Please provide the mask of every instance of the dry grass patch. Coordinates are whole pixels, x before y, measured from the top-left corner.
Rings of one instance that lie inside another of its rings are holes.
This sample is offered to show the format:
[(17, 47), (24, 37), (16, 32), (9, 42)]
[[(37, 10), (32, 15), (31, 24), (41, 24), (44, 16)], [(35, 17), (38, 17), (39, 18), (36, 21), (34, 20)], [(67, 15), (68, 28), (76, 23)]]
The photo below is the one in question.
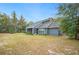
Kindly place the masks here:
[(78, 44), (79, 46), (79, 41), (75, 40), (66, 39), (64, 36), (49, 36), (45, 35), (47, 36), (43, 35), (45, 36), (41, 35), (28, 35), (23, 33), (9, 34), (5, 33), (1, 33), (0, 36), (0, 54), (23, 54), (21, 55), (25, 54), (23, 55), (32, 54), (34, 55), (39, 54), (37, 55), (44, 54), (44, 55), (47, 54), (45, 55), (50, 54), (79, 54), (79, 47)]

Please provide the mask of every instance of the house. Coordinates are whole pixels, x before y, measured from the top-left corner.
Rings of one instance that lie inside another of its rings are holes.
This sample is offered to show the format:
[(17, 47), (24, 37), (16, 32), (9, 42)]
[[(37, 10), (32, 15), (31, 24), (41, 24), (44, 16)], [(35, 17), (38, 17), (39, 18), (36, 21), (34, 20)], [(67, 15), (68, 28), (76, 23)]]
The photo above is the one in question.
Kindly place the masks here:
[(53, 18), (49, 18), (44, 20), (43, 20), (35, 23), (31, 25), (26, 28), (27, 32), (29, 32), (33, 34), (39, 34), (52, 35), (60, 35), (61, 33), (59, 26), (59, 24), (53, 21), (55, 20)]

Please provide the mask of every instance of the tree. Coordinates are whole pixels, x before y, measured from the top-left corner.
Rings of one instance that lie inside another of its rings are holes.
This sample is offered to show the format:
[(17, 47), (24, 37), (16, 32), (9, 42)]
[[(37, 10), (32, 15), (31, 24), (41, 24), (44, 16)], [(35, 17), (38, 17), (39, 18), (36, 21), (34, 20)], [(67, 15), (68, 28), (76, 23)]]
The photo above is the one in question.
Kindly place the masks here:
[(77, 34), (78, 33), (79, 33), (78, 31), (77, 33), (77, 27), (78, 29), (77, 25), (79, 13), (79, 4), (60, 4), (59, 8), (58, 6), (58, 12), (59, 10), (58, 14), (62, 16), (63, 20), (62, 19), (61, 25), (63, 32), (71, 38), (75, 38), (76, 40)]
[(22, 17), (21, 15), (20, 20), (18, 20), (18, 32), (25, 32), (26, 30), (26, 24), (25, 20), (23, 16)]
[(76, 32), (76, 39), (78, 39), (79, 41), (79, 16), (78, 19), (76, 23), (77, 24), (76, 28), (77, 26), (76, 30), (77, 34)]
[(27, 27), (33, 24), (33, 22), (31, 21), (29, 21), (26, 26)]
[(21, 32), (25, 32), (26, 30), (26, 24), (27, 24), (24, 17), (22, 15), (18, 21), (15, 11), (12, 13), (12, 17), (11, 19), (9, 15), (8, 17), (8, 15), (4, 13), (0, 13), (0, 32), (5, 32), (12, 33)]
[(0, 32), (8, 32), (8, 30), (9, 18), (5, 13), (1, 14), (0, 15), (0, 23), (1, 27)]
[(14, 32), (17, 32), (17, 19), (15, 11), (12, 13), (12, 24)]
[(2, 32), (2, 26), (3, 28), (2, 24), (3, 25), (2, 19), (3, 21), (3, 15), (4, 14), (0, 13), (0, 32)]

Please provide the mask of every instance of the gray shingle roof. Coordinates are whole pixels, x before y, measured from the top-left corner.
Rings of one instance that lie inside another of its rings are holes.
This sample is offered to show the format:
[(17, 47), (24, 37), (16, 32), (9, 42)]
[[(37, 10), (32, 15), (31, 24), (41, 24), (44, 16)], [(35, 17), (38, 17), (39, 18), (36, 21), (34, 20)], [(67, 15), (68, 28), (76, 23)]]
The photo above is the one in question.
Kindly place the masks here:
[(56, 21), (55, 23), (53, 18), (50, 18), (43, 20), (35, 23), (27, 27), (28, 28), (59, 28), (59, 24), (57, 24)]

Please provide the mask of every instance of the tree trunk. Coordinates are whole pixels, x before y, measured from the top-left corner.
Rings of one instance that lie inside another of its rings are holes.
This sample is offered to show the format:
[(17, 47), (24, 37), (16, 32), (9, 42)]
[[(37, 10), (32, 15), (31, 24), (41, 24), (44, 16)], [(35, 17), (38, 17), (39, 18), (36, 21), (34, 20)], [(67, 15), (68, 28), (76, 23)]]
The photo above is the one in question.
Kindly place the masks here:
[(76, 39), (79, 40), (79, 33), (77, 33)]
[(76, 39), (79, 40), (79, 27), (77, 27), (76, 34)]
[(76, 39), (79, 40), (79, 16), (76, 24)]

